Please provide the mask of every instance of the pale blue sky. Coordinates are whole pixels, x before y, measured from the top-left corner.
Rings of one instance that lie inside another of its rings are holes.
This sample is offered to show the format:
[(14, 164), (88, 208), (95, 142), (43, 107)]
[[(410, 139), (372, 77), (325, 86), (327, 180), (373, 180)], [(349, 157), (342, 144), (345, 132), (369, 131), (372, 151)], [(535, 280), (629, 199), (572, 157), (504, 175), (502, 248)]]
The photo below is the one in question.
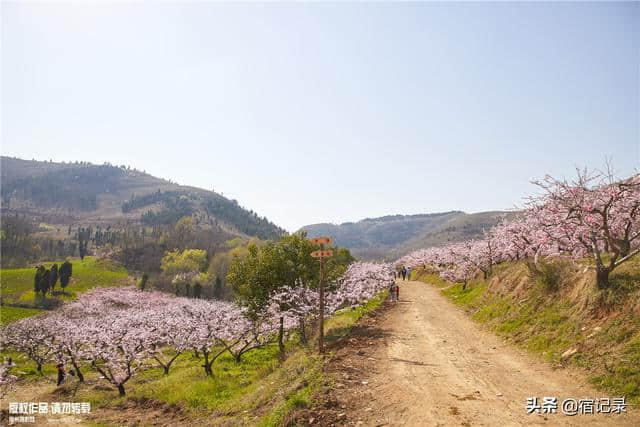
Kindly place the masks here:
[(600, 166), (608, 155), (621, 175), (628, 175), (639, 167), (639, 39), (640, 9), (638, 3), (443, 3), (272, 4), (166, 3), (70, 3), (66, 4), (2, 2), (2, 154), (30, 159), (77, 160), (130, 165), (176, 182), (218, 190), (290, 230), (315, 222), (340, 222), (395, 213), (409, 214), (459, 209), (470, 212), (511, 208), (533, 189), (529, 181), (546, 173), (570, 176), (575, 166)]

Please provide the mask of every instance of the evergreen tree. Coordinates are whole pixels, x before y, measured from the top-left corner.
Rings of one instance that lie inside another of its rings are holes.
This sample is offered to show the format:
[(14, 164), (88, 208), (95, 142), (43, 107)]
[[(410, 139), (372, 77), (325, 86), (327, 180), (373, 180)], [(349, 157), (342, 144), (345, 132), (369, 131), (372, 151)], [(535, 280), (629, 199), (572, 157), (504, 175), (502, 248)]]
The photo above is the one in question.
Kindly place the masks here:
[(45, 295), (49, 289), (50, 285), (50, 281), (51, 271), (47, 269), (45, 269), (41, 277), (40, 286), (40, 290), (44, 298)]
[(198, 282), (196, 282), (193, 287), (193, 297), (196, 298), (200, 298), (201, 296), (202, 289), (202, 285)]
[(79, 244), (78, 246), (79, 254), (81, 261), (88, 253), (88, 244), (91, 237), (92, 232), (92, 228), (79, 228), (78, 231), (77, 236)]
[(61, 266), (59, 270), (58, 271), (61, 286), (64, 290), (69, 283), (72, 275), (72, 265), (69, 261), (65, 261)]
[(38, 267), (37, 267), (34, 279), (34, 291), (36, 295), (40, 292), (41, 292), (41, 286), (45, 269), (42, 265)]
[(59, 277), (58, 266), (57, 264), (53, 264), (51, 268), (50, 279), (49, 284), (51, 293), (52, 292), (56, 289), (55, 288), (56, 284)]
[(214, 298), (218, 299), (222, 299), (223, 289), (223, 284), (221, 279), (218, 275), (215, 280), (214, 294)]

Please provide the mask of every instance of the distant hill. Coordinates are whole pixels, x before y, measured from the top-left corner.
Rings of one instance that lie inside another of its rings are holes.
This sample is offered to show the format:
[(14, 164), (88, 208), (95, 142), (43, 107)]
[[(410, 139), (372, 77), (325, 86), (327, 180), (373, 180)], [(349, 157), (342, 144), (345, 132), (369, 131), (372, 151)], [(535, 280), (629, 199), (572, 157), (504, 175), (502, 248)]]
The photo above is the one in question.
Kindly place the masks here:
[(356, 222), (350, 222), (337, 225), (324, 223), (301, 227), (312, 237), (324, 235), (332, 236), (336, 245), (349, 248), (356, 257), (363, 259), (394, 259), (418, 248), (443, 245), (448, 243), (482, 237), (484, 231), (498, 223), (503, 216), (512, 214), (507, 212), (485, 212), (470, 214), (459, 211), (452, 211), (440, 213), (413, 215), (395, 215), (376, 218), (369, 218)]
[(0, 160), (1, 193), (3, 214), (14, 212), (42, 216), (44, 222), (55, 224), (105, 225), (125, 221), (139, 221), (148, 225), (165, 224), (177, 221), (182, 216), (193, 215), (201, 226), (214, 225), (236, 235), (257, 237), (263, 239), (276, 239), (286, 231), (266, 219), (215, 192), (188, 186), (182, 186), (135, 169), (107, 164), (97, 165), (84, 162), (62, 163), (18, 159), (3, 156)]

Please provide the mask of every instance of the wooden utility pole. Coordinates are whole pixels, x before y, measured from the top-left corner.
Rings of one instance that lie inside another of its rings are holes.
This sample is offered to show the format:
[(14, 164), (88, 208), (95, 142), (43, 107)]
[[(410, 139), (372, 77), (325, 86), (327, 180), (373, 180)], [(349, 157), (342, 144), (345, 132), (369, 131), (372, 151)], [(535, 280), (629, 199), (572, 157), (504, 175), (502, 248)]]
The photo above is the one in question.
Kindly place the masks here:
[(310, 239), (312, 243), (320, 246), (320, 250), (312, 252), (311, 256), (315, 258), (319, 258), (320, 263), (319, 278), (319, 317), (318, 321), (319, 323), (318, 328), (319, 332), (318, 341), (318, 350), (320, 354), (324, 352), (324, 296), (324, 258), (333, 256), (333, 250), (325, 250), (325, 245), (329, 246), (332, 242), (331, 237), (319, 237)]
[[(323, 268), (323, 261), (324, 257), (320, 257), (319, 283), (319, 328), (318, 349), (319, 353), (323, 354), (324, 350), (324, 291)], [(324, 245), (320, 244), (321, 250), (323, 250), (323, 246)]]

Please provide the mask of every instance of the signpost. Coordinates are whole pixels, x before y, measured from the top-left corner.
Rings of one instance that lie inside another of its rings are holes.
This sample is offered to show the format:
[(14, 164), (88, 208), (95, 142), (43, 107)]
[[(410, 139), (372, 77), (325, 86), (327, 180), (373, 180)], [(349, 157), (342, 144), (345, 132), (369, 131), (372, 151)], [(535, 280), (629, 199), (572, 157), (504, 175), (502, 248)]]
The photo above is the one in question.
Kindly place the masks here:
[(320, 246), (320, 250), (315, 251), (311, 253), (311, 256), (315, 258), (319, 258), (320, 263), (319, 280), (319, 326), (318, 349), (319, 353), (324, 353), (324, 278), (323, 276), (324, 258), (331, 257), (334, 252), (330, 249), (325, 249), (325, 246), (331, 246), (333, 240), (329, 237), (316, 237), (309, 240), (314, 244)]

